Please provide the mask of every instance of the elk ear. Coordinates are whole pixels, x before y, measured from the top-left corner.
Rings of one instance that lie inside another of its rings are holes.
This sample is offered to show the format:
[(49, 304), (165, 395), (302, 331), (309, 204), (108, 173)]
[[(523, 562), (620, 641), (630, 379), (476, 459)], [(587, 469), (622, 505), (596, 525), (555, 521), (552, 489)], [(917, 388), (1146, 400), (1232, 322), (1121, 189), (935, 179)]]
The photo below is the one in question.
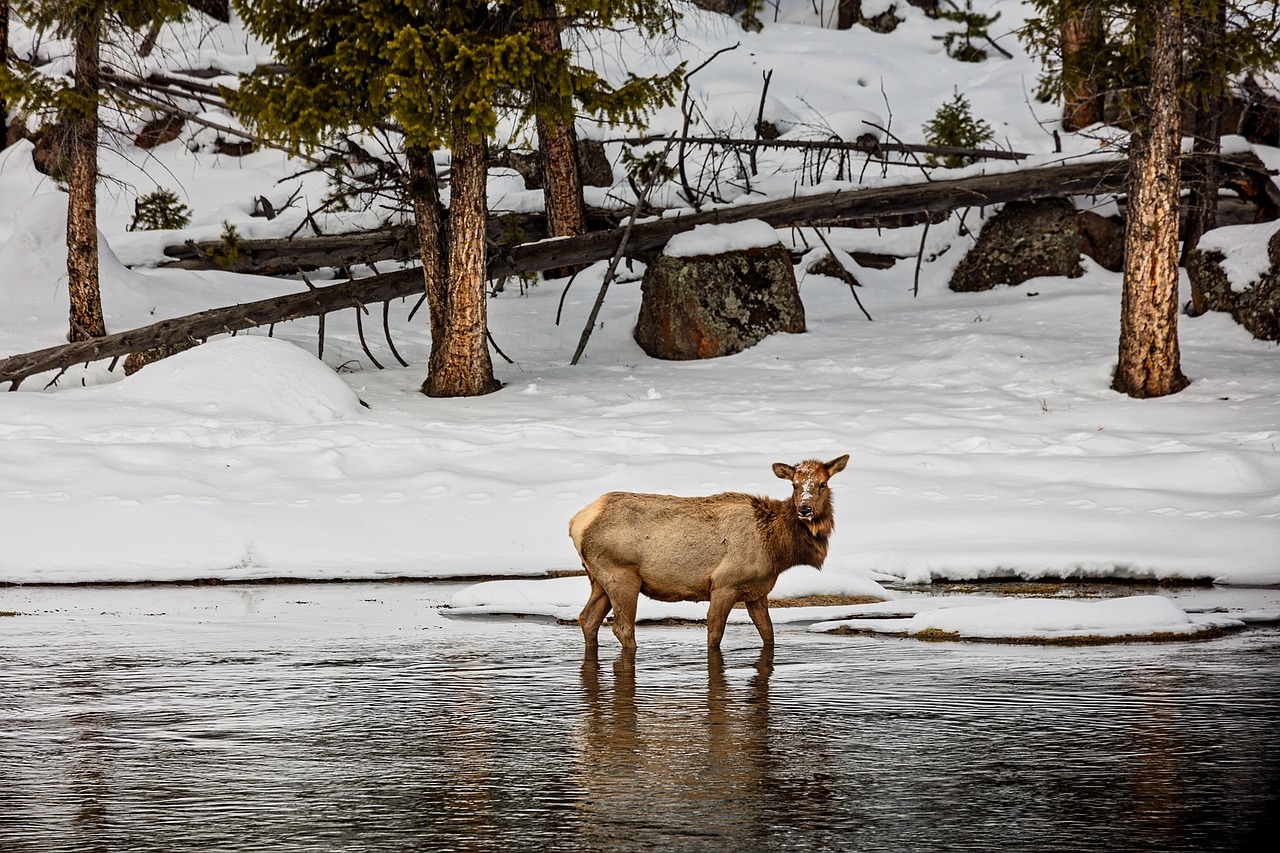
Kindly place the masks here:
[(825, 464), (828, 471), (828, 476), (833, 475), (843, 470), (846, 466), (850, 455), (846, 454)]
[(792, 480), (795, 474), (795, 470), (793, 466), (781, 463), (773, 463), (772, 470), (779, 479)]

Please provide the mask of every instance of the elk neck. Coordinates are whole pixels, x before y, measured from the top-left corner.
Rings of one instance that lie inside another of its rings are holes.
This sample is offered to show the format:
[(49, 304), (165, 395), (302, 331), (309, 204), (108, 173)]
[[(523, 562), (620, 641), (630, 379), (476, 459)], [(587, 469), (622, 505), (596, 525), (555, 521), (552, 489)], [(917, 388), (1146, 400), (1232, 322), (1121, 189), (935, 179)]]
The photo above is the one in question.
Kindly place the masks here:
[(757, 525), (775, 571), (781, 572), (795, 565), (810, 565), (820, 569), (828, 552), (829, 537), (834, 526), (834, 519), (829, 499), (822, 512), (807, 520), (799, 519), (792, 502), (761, 497), (754, 500)]

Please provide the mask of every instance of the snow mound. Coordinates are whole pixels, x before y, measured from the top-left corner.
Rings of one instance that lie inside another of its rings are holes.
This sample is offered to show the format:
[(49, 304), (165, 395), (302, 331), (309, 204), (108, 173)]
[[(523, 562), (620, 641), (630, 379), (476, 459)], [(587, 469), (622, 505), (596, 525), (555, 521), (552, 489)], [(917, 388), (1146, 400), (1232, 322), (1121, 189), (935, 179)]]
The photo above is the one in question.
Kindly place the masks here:
[(941, 599), (925, 600), (925, 609), (908, 618), (839, 620), (814, 624), (810, 630), (824, 632), (843, 628), (915, 636), (928, 632), (952, 635), (962, 639), (1001, 640), (1039, 639), (1048, 641), (1087, 637), (1120, 638), (1140, 638), (1161, 635), (1195, 635), (1214, 628), (1239, 627), (1243, 624), (1239, 619), (1203, 614), (1190, 615), (1170, 599), (1156, 595), (1141, 595), (1094, 601), (1048, 599), (974, 600), (946, 603)]
[(216, 339), (157, 362), (114, 385), (104, 387), (123, 401), (179, 408), (210, 416), (298, 425), (322, 423), (361, 413), (359, 397), (332, 369), (297, 345), (273, 338), (249, 335)]

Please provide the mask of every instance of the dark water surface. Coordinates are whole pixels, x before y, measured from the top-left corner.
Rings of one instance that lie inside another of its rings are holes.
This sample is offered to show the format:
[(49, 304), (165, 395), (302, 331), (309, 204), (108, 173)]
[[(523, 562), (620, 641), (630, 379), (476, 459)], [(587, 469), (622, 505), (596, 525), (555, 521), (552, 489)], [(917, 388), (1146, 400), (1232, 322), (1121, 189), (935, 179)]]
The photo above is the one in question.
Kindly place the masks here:
[(868, 850), (1205, 851), (1274, 850), (1280, 757), (1280, 631), (1260, 630), (1199, 644), (1040, 648), (815, 635), (783, 626), (774, 655), (761, 655), (753, 629), (731, 625), (722, 657), (707, 658), (701, 628), (641, 627), (636, 659), (624, 658), (608, 636), (598, 660), (584, 658), (577, 629), (529, 620), (448, 620), (433, 608), (453, 587), (370, 585), (1, 591), (0, 640), (0, 851), (17, 851), (770, 850)]

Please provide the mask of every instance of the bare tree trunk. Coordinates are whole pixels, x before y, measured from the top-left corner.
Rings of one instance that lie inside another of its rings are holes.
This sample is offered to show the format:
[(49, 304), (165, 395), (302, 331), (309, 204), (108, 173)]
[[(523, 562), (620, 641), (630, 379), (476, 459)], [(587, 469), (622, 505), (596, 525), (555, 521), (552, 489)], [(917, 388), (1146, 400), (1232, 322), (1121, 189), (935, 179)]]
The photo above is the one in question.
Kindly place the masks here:
[(415, 219), (432, 342), (431, 353), (428, 364), (428, 373), (433, 373), (443, 352), (444, 330), (448, 313), (448, 272), (445, 252), (446, 232), (444, 215), (440, 198), (439, 183), (431, 151), (410, 146), (406, 151), (409, 195), (414, 208)]
[(1096, 86), (1093, 65), (1097, 60), (1102, 37), (1098, 13), (1091, 0), (1073, 0), (1068, 4), (1061, 34), (1062, 66), (1062, 81), (1064, 93), (1063, 130), (1076, 131), (1103, 120), (1103, 100)]
[[(1186, 225), (1183, 231), (1182, 263), (1184, 267), (1189, 253), (1195, 250), (1203, 233), (1216, 227), (1220, 178), (1219, 156), (1221, 152), (1222, 115), (1227, 82), (1224, 75), (1213, 67), (1216, 63), (1207, 63), (1202, 60), (1193, 81), (1196, 85), (1192, 95), (1195, 111), (1194, 142), (1186, 178), (1188, 197)], [(1226, 3), (1218, 3), (1215, 14), (1206, 14), (1202, 8), (1188, 21), (1188, 34), (1204, 55), (1213, 55), (1226, 32)], [(1197, 316), (1207, 310), (1205, 296), (1197, 285), (1199, 279), (1192, 279), (1190, 312)]]
[(470, 140), (465, 127), (459, 121), (454, 131), (448, 239), (447, 281), (443, 291), (444, 303), (439, 309), (439, 326), (433, 325), (432, 355), (428, 375), (422, 389), (425, 394), (435, 397), (478, 396), (496, 391), (500, 386), (493, 374), (487, 339), (486, 268), (486, 145)]
[[(8, 36), (9, 0), (0, 0), (0, 67), (8, 68)], [(0, 96), (0, 149), (5, 148), (8, 143), (7, 139), (9, 123), (6, 100)]]
[(1145, 123), (1131, 138), (1125, 242), (1125, 260), (1118, 364), (1114, 375), (1113, 388), (1132, 397), (1145, 398), (1176, 393), (1189, 383), (1181, 371), (1177, 329), (1179, 174), (1181, 107), (1179, 95), (1183, 40), (1183, 21), (1178, 5), (1162, 0), (1147, 0), (1139, 5), (1138, 13), (1149, 16), (1155, 27), (1146, 57), (1150, 81), (1145, 96)]
[[(585, 232), (585, 215), (575, 130), (571, 119), (566, 120), (550, 118), (539, 110), (535, 119), (544, 170), (544, 195), (549, 237), (576, 236)], [(557, 4), (551, 0), (541, 0), (539, 7), (539, 17), (533, 27), (533, 37), (542, 50), (552, 53), (562, 52), (560, 27), (557, 15)], [(545, 92), (537, 92), (534, 97), (545, 102), (534, 106), (555, 106), (546, 102), (555, 96)]]
[(66, 113), (68, 165), (67, 181), (69, 190), (66, 229), (68, 285), (70, 301), (70, 341), (77, 341), (105, 335), (99, 283), (99, 264), (96, 219), (97, 140), (98, 121), (97, 90), (99, 71), (99, 23), (83, 24), (75, 33), (75, 67), (73, 92), (76, 102)]

